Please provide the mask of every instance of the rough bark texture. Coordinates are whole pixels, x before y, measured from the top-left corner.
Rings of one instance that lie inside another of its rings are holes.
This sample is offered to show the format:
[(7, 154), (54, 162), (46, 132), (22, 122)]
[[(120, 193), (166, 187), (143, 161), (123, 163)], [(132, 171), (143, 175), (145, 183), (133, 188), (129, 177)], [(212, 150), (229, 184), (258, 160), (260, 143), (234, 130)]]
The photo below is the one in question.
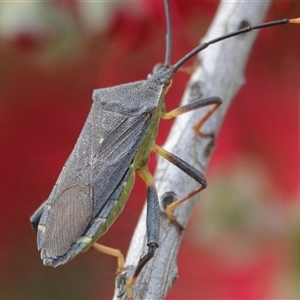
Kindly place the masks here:
[[(218, 96), (222, 98), (223, 104), (203, 126), (202, 131), (215, 134), (216, 138), (228, 107), (244, 81), (244, 71), (247, 60), (257, 32), (253, 31), (224, 41), (211, 46), (199, 54), (199, 66), (192, 76), (188, 84), (181, 104), (183, 105), (200, 97), (205, 98), (212, 96)], [(159, 245), (154, 257), (144, 268), (134, 286), (134, 299), (164, 299), (177, 276), (176, 258), (182, 237), (174, 225), (170, 224), (165, 214), (161, 212), (160, 238)], [(195, 136), (192, 127), (205, 113), (208, 109), (204, 108), (181, 116), (175, 121), (168, 139), (163, 148), (177, 155), (204, 173), (213, 150), (214, 142), (211, 138), (199, 138)], [(222, 1), (212, 24), (202, 41), (207, 41), (239, 29), (242, 22), (246, 22), (253, 25), (261, 23), (266, 13), (270, 3), (269, 1), (235, 1), (231, 2)], [(160, 158), (155, 175), (155, 180), (160, 200), (164, 193), (172, 191), (180, 198), (199, 186), (196, 182), (170, 163)], [(145, 206), (132, 240), (126, 261), (126, 270), (129, 279), (141, 256), (147, 253), (146, 224)], [(199, 195), (184, 203), (175, 211), (178, 221), (185, 227), (196, 203), (199, 199)], [(118, 285), (123, 278), (118, 277), (116, 281)], [(121, 288), (125, 287), (121, 283)]]

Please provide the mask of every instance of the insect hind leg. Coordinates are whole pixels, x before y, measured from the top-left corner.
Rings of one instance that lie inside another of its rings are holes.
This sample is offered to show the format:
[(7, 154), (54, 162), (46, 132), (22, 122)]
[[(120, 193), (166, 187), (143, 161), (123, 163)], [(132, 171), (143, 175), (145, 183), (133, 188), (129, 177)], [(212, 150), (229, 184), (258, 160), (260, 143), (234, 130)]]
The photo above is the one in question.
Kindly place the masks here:
[(158, 244), (154, 243), (150, 243), (152, 244), (148, 244), (148, 251), (146, 255), (145, 255), (140, 259), (135, 271), (133, 275), (129, 280), (127, 283), (126, 288), (127, 286), (127, 298), (128, 300), (132, 300), (133, 299), (132, 288), (138, 276), (143, 268), (147, 263), (154, 255), (155, 252), (158, 247)]
[(166, 213), (171, 222), (177, 226), (180, 231), (184, 230), (184, 228), (177, 220), (173, 213), (174, 209), (193, 196), (206, 188), (207, 184), (205, 176), (199, 171), (180, 158), (173, 154), (165, 150), (156, 144), (155, 143), (152, 147), (152, 151), (153, 151), (166, 159), (176, 166), (200, 184), (200, 186), (190, 193), (184, 197), (168, 205), (166, 209)]
[(141, 271), (148, 261), (153, 257), (155, 252), (158, 247), (159, 229), (159, 208), (157, 191), (154, 182), (153, 178), (151, 174), (148, 170), (147, 165), (136, 170), (145, 183), (147, 188), (147, 213), (146, 224), (147, 240), (148, 252), (140, 259), (138, 264), (133, 275), (127, 283), (127, 295), (128, 299), (133, 299), (132, 290), (133, 285)]

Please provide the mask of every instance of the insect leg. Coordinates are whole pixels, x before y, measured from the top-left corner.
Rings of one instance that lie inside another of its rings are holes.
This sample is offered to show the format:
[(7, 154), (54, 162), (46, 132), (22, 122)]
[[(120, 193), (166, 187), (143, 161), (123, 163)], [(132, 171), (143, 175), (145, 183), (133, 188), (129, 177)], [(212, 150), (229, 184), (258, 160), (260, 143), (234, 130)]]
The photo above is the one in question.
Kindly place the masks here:
[(151, 174), (148, 170), (149, 167), (145, 166), (137, 170), (137, 172), (146, 184), (147, 190), (147, 219), (146, 223), (147, 241), (148, 250), (147, 254), (140, 259), (135, 271), (133, 275), (127, 283), (127, 293), (128, 299), (132, 299), (132, 287), (138, 276), (141, 271), (148, 261), (153, 257), (155, 252), (158, 247), (159, 229), (159, 210), (158, 197), (156, 189), (153, 178)]
[(217, 109), (220, 105), (221, 105), (222, 101), (219, 97), (209, 97), (211, 98), (201, 99), (193, 102), (183, 106), (175, 109), (169, 112), (164, 114), (161, 119), (170, 119), (178, 116), (184, 113), (192, 111), (197, 109), (203, 107), (214, 104), (210, 110), (208, 110), (206, 114), (195, 124), (193, 128), (196, 135), (200, 137), (209, 137), (213, 135), (209, 134), (201, 133), (200, 129), (202, 126), (206, 121)]
[(102, 253), (117, 257), (118, 261), (118, 267), (116, 273), (118, 276), (124, 269), (124, 257), (120, 250), (111, 248), (97, 243), (94, 243), (92, 246), (94, 249)]
[(44, 203), (43, 202), (30, 218), (30, 221), (32, 229), (37, 232), (40, 219), (42, 215), (46, 201)]
[(166, 209), (166, 213), (171, 222), (175, 224), (181, 232), (184, 228), (177, 220), (173, 213), (174, 209), (193, 196), (201, 191), (206, 188), (207, 185), (205, 177), (202, 173), (177, 156), (167, 151), (155, 144), (152, 146), (152, 150), (169, 161), (180, 169), (199, 183), (200, 183), (200, 187), (199, 187), (184, 197), (168, 205)]

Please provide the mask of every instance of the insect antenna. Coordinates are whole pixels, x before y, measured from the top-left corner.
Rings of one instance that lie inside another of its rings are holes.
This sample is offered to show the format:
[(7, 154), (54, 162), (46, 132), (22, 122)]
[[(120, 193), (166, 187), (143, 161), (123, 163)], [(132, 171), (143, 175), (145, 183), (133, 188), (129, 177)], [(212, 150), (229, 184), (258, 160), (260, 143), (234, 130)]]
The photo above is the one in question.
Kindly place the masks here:
[(168, 0), (164, 0), (165, 13), (166, 17), (166, 23), (167, 27), (166, 34), (166, 47), (165, 64), (163, 65), (167, 66), (170, 66), (171, 62), (172, 48), (172, 30), (171, 17), (169, 1)]
[(293, 19), (285, 19), (263, 23), (259, 25), (246, 27), (233, 32), (222, 36), (207, 42), (205, 42), (201, 44), (186, 55), (176, 63), (173, 66), (173, 71), (175, 72), (187, 61), (192, 57), (201, 51), (210, 46), (210, 45), (229, 38), (245, 33), (250, 31), (272, 26), (281, 25), (289, 23), (300, 24), (300, 18), (297, 18)]

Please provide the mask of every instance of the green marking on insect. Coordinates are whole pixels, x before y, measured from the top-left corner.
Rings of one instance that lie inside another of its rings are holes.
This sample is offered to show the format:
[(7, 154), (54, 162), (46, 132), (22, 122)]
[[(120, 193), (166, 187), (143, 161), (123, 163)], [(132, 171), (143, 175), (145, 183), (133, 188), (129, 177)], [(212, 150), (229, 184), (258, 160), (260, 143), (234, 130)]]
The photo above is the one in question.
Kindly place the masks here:
[(45, 232), (46, 226), (42, 225), (38, 225), (38, 230), (43, 231), (41, 232)]
[(77, 242), (79, 243), (83, 243), (87, 245), (92, 241), (92, 238), (86, 236), (82, 236)]
[(109, 228), (121, 212), (131, 192), (135, 179), (135, 172), (145, 181), (147, 189), (147, 230), (148, 252), (137, 264), (135, 272), (127, 283), (127, 293), (128, 299), (132, 299), (132, 287), (137, 277), (145, 265), (153, 256), (158, 245), (159, 231), (159, 214), (158, 197), (152, 176), (147, 168), (150, 152), (153, 151), (167, 159), (199, 183), (199, 187), (186, 196), (169, 205), (166, 211), (169, 218), (179, 229), (183, 229), (174, 216), (173, 211), (177, 206), (205, 188), (206, 182), (204, 175), (181, 159), (157, 146), (155, 142), (160, 118), (169, 119), (205, 106), (214, 105), (207, 113), (194, 127), (196, 135), (207, 138), (212, 136), (200, 133), (200, 127), (217, 108), (221, 103), (221, 98), (213, 97), (206, 99), (199, 99), (181, 108), (165, 113), (164, 97), (169, 87), (175, 72), (187, 61), (196, 54), (210, 45), (234, 36), (256, 29), (289, 23), (300, 23), (300, 19), (287, 19), (266, 23), (256, 26), (249, 26), (202, 44), (193, 50), (171, 67), (171, 24), (169, 6), (169, 2), (165, 0), (167, 23), (166, 57), (164, 66), (156, 67), (146, 80), (95, 90), (93, 94), (93, 105), (78, 140), (59, 177), (48, 199), (37, 210), (30, 219), (32, 226), (37, 232), (37, 243), (44, 264), (55, 267), (65, 264), (82, 252), (88, 250), (92, 245), (97, 250), (118, 257), (118, 274), (123, 270), (123, 257), (120, 251), (95, 243)]

